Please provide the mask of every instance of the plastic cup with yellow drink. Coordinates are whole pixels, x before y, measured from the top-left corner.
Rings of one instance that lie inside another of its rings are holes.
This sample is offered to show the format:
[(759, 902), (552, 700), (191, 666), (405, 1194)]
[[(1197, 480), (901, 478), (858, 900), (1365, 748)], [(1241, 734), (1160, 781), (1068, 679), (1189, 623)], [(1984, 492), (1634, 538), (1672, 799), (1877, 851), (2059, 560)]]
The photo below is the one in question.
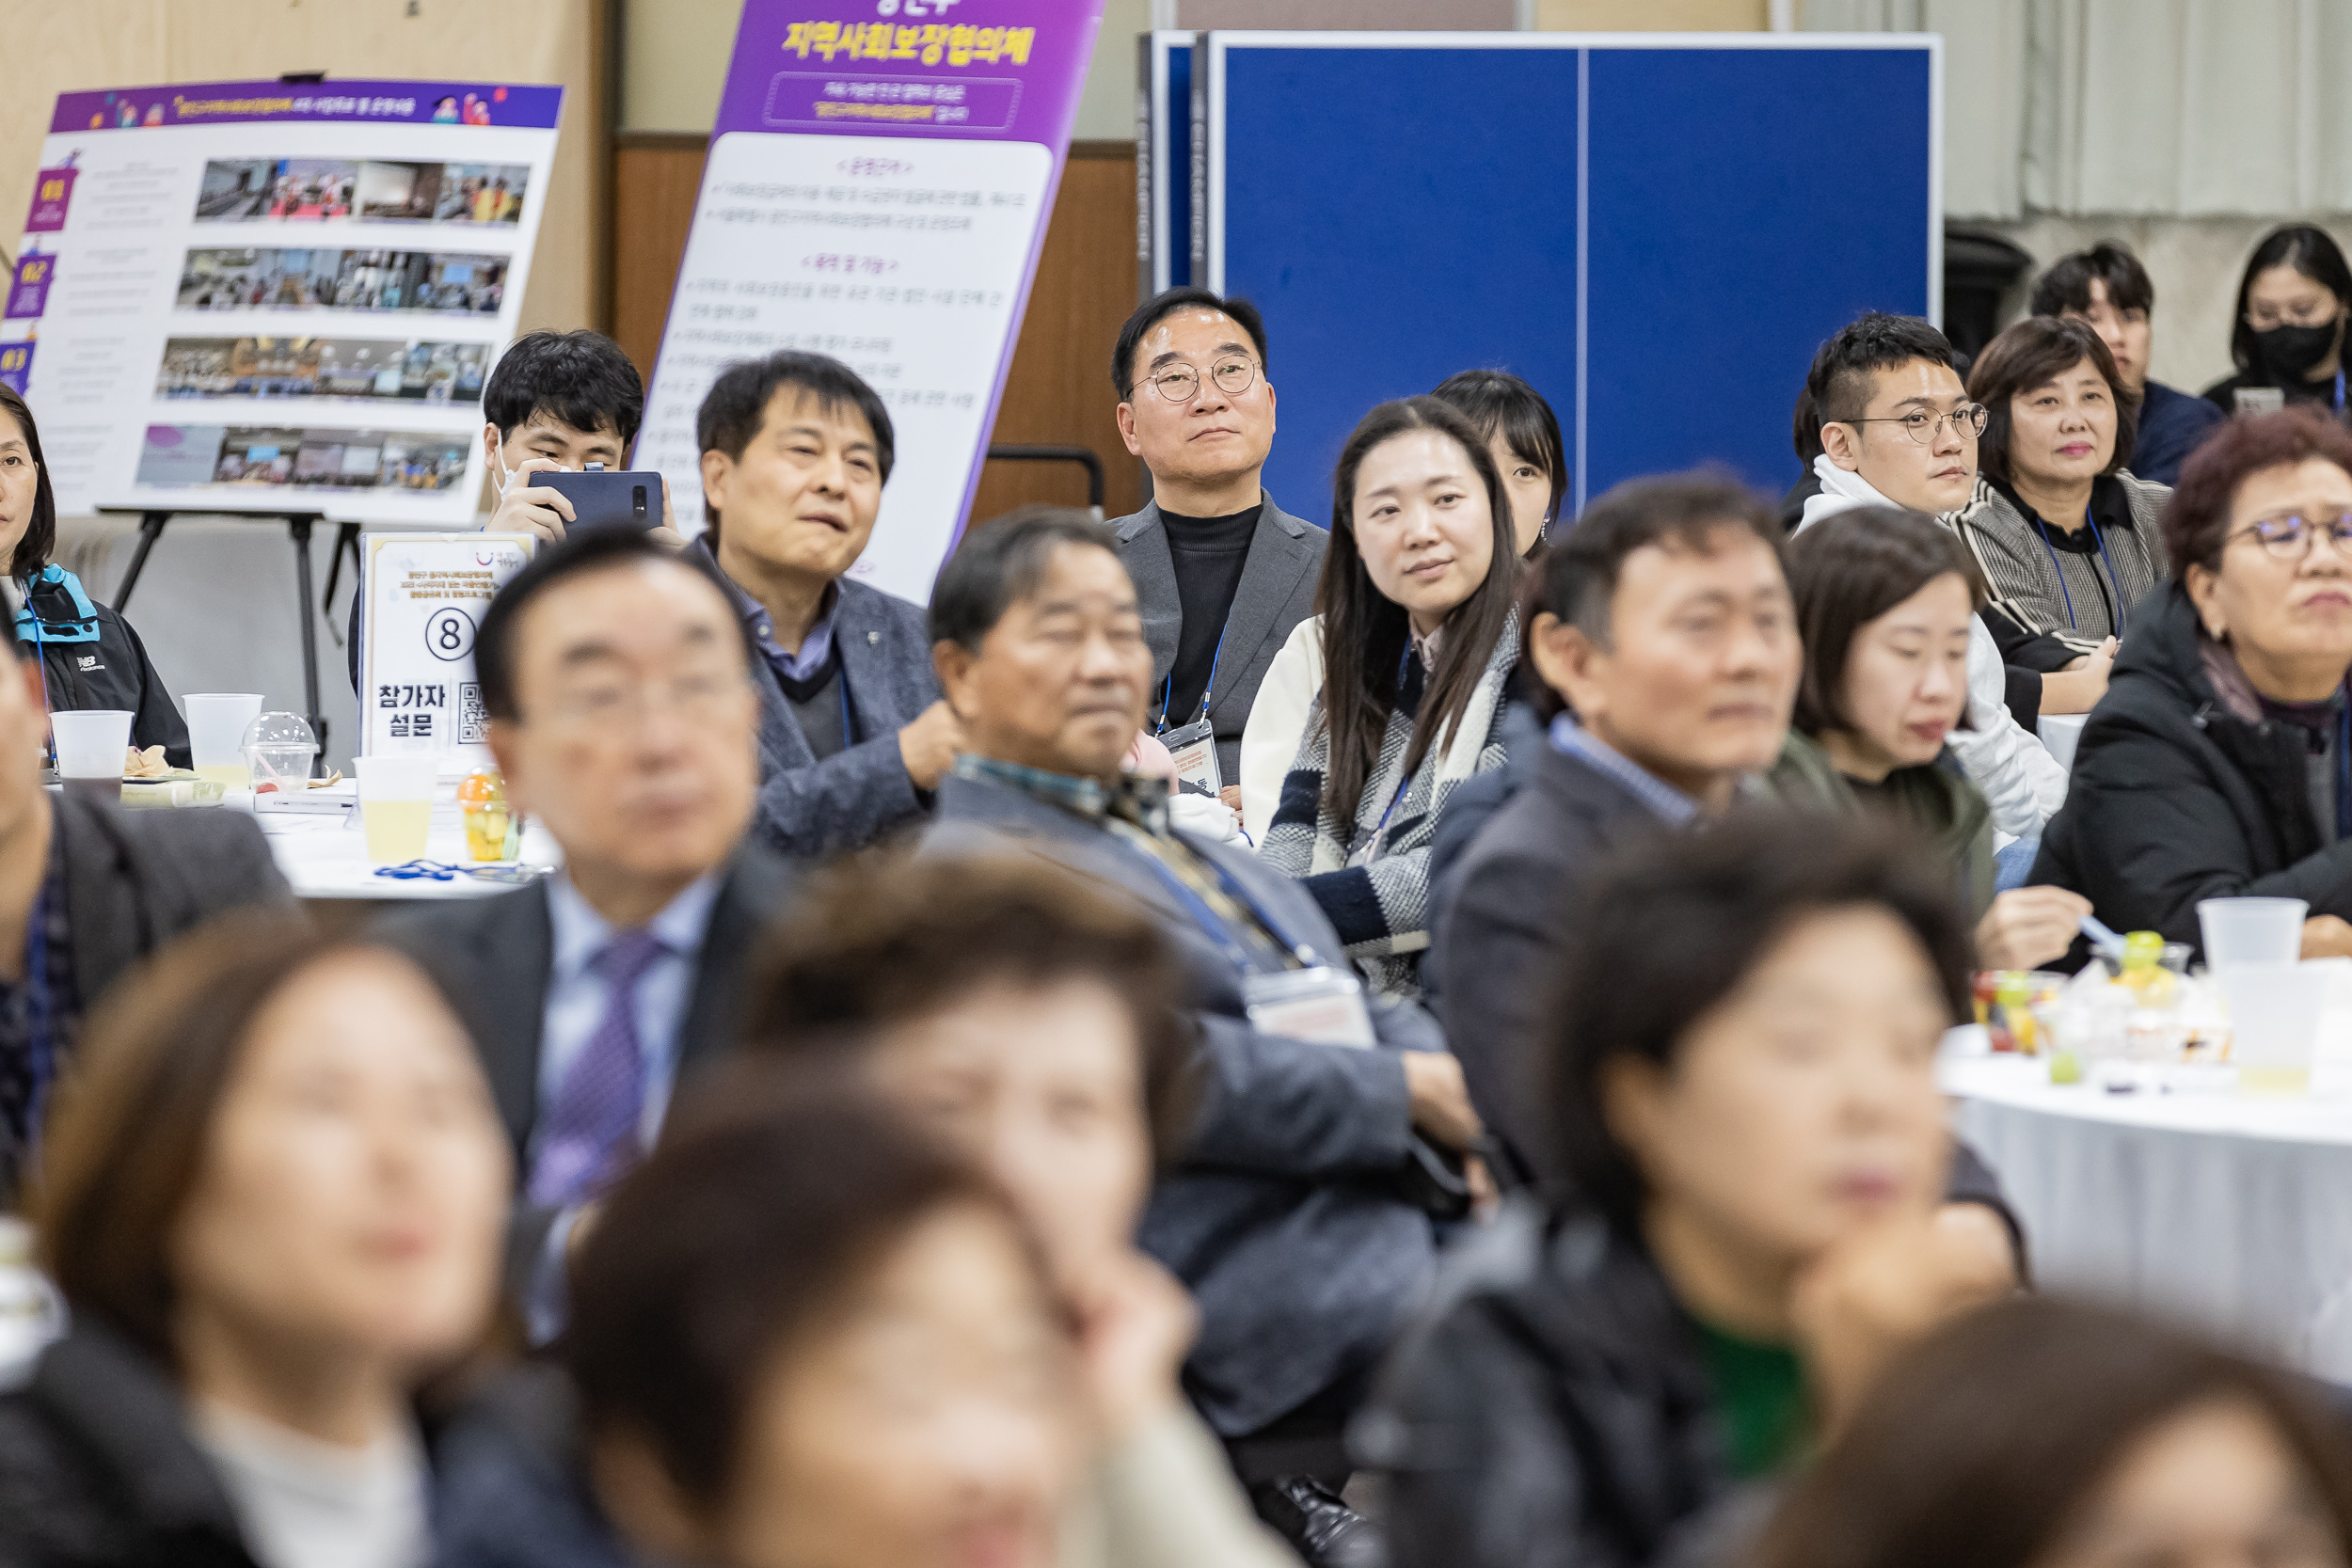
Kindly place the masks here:
[(458, 800), (464, 820), (467, 845), (470, 859), (476, 862), (495, 862), (513, 859), (515, 823), (500, 773), (485, 768), (470, 773), (459, 785)]

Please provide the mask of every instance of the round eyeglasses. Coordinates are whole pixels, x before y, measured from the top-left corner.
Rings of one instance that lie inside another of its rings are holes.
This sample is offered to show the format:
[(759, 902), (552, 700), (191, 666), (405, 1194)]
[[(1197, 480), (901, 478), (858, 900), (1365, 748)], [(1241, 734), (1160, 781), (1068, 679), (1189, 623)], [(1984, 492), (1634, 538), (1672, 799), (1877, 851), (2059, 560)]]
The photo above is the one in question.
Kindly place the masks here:
[(1901, 415), (1838, 421), (1856, 425), (1873, 422), (1898, 422), (1915, 442), (1924, 446), (1931, 445), (1940, 436), (1947, 420), (1960, 435), (1972, 439), (1983, 434), (1990, 413), (1983, 404), (1963, 404), (1947, 414), (1917, 407)]
[[(1198, 394), (1200, 383), (1200, 373), (1192, 365), (1173, 365), (1148, 378), (1155, 393), (1165, 401), (1177, 404), (1190, 403)], [(1238, 355), (1230, 355), (1217, 357), (1210, 367), (1209, 377), (1216, 387), (1228, 396), (1238, 396), (1252, 385), (1258, 370), (1253, 360)]]
[(2330, 517), (2307, 518), (2293, 514), (2261, 519), (2230, 534), (2228, 538), (2251, 537), (2272, 557), (2282, 561), (2299, 561), (2312, 551), (2319, 535), (2326, 534), (2336, 550), (2352, 555), (2352, 515), (2340, 514)]

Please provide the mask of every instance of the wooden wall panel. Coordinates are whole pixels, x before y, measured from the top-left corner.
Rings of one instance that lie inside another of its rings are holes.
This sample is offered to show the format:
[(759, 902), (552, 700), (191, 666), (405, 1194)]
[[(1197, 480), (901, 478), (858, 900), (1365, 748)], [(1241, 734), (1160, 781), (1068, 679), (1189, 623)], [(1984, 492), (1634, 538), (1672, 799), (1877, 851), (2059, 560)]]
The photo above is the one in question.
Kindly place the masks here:
[[(1136, 182), (1131, 143), (1078, 143), (1067, 163), (992, 438), (996, 442), (1089, 446), (1105, 465), (1107, 516), (1131, 513), (1142, 505), (1142, 470), (1119, 439), (1107, 368), (1110, 346), (1136, 299)], [(698, 190), (704, 157), (704, 138), (690, 134), (626, 133), (619, 137), (613, 179), (613, 335), (644, 373), (650, 378)], [(984, 519), (1028, 501), (1085, 504), (1085, 472), (1074, 464), (995, 463), (985, 467), (972, 515)]]

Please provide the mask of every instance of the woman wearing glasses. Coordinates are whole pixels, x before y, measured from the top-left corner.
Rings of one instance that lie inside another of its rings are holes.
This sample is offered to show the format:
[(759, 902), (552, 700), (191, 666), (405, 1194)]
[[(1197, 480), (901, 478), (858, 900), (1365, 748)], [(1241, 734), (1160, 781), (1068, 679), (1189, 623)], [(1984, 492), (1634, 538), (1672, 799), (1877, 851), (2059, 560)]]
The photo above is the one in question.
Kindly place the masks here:
[(2108, 695), (2084, 728), (2067, 802), (2047, 827), (2031, 880), (2071, 888), (2090, 897), (2100, 918), (2119, 929), (2159, 929), (2172, 942), (2200, 942), (2197, 906), (2202, 899), (2253, 895), (2306, 899), (2303, 956), (2352, 955), (2352, 714), (2344, 689), (2352, 662), (2352, 433), (2314, 409), (2296, 408), (2228, 423), (2189, 458), (2164, 518), (2166, 544), (2174, 580), (2144, 602), (2114, 671)]
[(2316, 403), (2344, 419), (2348, 409), (2343, 355), (2347, 315), (2352, 315), (2352, 270), (2333, 238), (2318, 227), (2298, 224), (2281, 227), (2265, 237), (2248, 262), (2238, 294), (2232, 341), (2236, 373), (2208, 388), (2203, 395), (2230, 414), (2275, 411), (2281, 403)]
[[(2077, 667), (2122, 636), (2134, 607), (2166, 576), (2158, 522), (2169, 487), (2137, 479), (2122, 467), (2132, 455), (2140, 397), (2122, 377), (2107, 347), (2092, 326), (2081, 318), (2042, 316), (2019, 321), (1998, 335), (1976, 361), (1968, 391), (1990, 414), (1980, 444), (1979, 501), (1954, 518), (1992, 592), (1991, 617), (2007, 662), (2053, 673)], [(2042, 712), (2068, 711), (2044, 690)]]

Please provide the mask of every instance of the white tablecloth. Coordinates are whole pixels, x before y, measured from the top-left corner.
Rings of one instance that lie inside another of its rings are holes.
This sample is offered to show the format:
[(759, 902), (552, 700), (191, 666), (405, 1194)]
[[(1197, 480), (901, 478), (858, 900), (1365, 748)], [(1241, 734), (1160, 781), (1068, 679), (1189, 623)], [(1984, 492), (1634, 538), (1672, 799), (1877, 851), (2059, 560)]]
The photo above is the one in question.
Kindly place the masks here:
[(1957, 1098), (1955, 1127), (1998, 1173), (2026, 1229), (2037, 1281), (2042, 1288), (2084, 1293), (2202, 1326), (2253, 1353), (2352, 1383), (2352, 1072), (2344, 1049), (2352, 1016), (2333, 1015), (2322, 1032), (2328, 1042), (2309, 1100), (2265, 1099), (2213, 1092), (2115, 1095), (2086, 1085), (2052, 1086), (2044, 1061), (2009, 1056), (1946, 1061), (1943, 1086)]
[[(359, 812), (355, 808), (346, 816), (262, 813), (255, 817), (267, 836), (277, 864), (297, 895), (304, 898), (392, 900), (457, 899), (495, 895), (513, 885), (462, 876), (444, 881), (378, 877), (367, 857)], [(449, 864), (469, 863), (453, 783), (444, 783), (437, 792), (425, 857)], [(560, 865), (561, 851), (537, 822), (529, 822), (521, 847), (521, 860), (528, 864)], [(232, 790), (221, 810), (252, 810), (250, 794)], [(353, 786), (347, 782), (333, 792), (348, 799)]]

